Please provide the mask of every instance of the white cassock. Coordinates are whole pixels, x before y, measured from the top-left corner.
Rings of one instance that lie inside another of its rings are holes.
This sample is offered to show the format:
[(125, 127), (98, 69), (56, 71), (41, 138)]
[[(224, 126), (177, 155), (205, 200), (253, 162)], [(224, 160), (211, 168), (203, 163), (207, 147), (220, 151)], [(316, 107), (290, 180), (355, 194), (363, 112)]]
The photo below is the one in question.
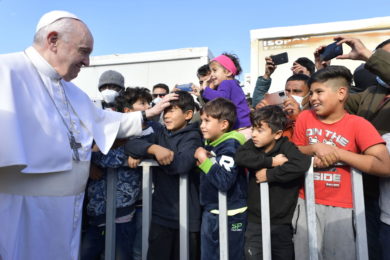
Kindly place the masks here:
[[(24, 52), (0, 55), (0, 260), (34, 260), (77, 259), (80, 241), (81, 215), (85, 188), (88, 176), (92, 141), (94, 140), (104, 154), (108, 152), (116, 137), (125, 137), (141, 134), (142, 117), (140, 112), (128, 113), (117, 113), (96, 108), (87, 95), (73, 84), (62, 80), (55, 70), (40, 55), (34, 48), (30, 47)], [(78, 150), (80, 161), (73, 160), (74, 154), (69, 142), (69, 129), (73, 132), (75, 139), (83, 146)]]

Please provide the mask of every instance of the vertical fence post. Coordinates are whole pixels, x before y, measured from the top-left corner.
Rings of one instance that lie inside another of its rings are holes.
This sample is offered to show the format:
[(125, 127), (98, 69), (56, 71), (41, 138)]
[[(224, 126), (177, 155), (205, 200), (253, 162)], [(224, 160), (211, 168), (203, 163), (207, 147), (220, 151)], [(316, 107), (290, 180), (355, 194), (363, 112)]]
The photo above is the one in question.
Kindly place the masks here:
[(180, 245), (180, 259), (183, 260), (188, 260), (189, 252), (189, 244), (188, 221), (188, 175), (182, 175), (180, 176), (179, 185), (179, 208), (180, 212), (179, 215), (179, 219)]
[(308, 234), (309, 250), (310, 260), (318, 260), (318, 253), (317, 230), (317, 225), (315, 203), (314, 179), (314, 173), (313, 164), (314, 160), (312, 157), (310, 169), (306, 172), (305, 181), (305, 196), (307, 223), (308, 230)]
[(218, 195), (219, 203), (219, 233), (220, 255), (220, 260), (228, 260), (229, 258), (229, 249), (228, 244), (229, 246), (228, 240), (229, 242), (228, 235), (228, 226), (227, 205), (227, 194), (228, 193), (219, 191)]
[(365, 208), (364, 203), (364, 197), (362, 177), (362, 173), (355, 169), (351, 168), (352, 188), (353, 195), (354, 215), (355, 222), (356, 228), (356, 254), (358, 260), (364, 260), (368, 259), (367, 235), (366, 230)]
[(148, 243), (149, 232), (150, 226), (151, 217), (152, 197), (152, 178), (150, 168), (151, 166), (155, 166), (159, 165), (153, 160), (143, 160), (140, 165), (143, 167), (142, 178), (143, 182), (142, 183), (142, 198), (143, 202), (142, 215), (142, 259), (145, 260), (147, 259)]
[(262, 246), (263, 260), (271, 260), (272, 256), (271, 252), (271, 240), (270, 219), (269, 194), (269, 187), (267, 182), (262, 182), (264, 183), (260, 183), (260, 195), (261, 211), (262, 233)]
[(116, 215), (116, 192), (117, 174), (115, 168), (107, 168), (106, 195), (106, 216), (105, 239), (105, 260), (115, 260), (116, 231), (115, 221)]

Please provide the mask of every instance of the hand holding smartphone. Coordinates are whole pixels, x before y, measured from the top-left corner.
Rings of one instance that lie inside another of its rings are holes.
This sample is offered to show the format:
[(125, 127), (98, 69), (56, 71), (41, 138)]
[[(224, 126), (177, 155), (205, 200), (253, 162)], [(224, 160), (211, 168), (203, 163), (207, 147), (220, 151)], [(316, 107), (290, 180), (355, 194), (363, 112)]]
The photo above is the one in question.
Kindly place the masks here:
[(278, 65), (283, 64), (288, 62), (288, 56), (287, 52), (285, 52), (275, 55), (270, 56), (274, 64), (274, 65)]
[(337, 46), (337, 41), (331, 44), (330, 44), (323, 49), (320, 53), (320, 60), (323, 61), (328, 61), (338, 56), (343, 54), (342, 44), (338, 45)]
[(267, 93), (264, 95), (264, 99), (268, 104), (269, 105), (282, 105), (284, 101), (287, 97), (284, 90), (280, 91), (272, 93)]
[(192, 86), (193, 84), (191, 83), (187, 83), (189, 84), (185, 84), (177, 85), (174, 87), (183, 91), (191, 92), (192, 90)]

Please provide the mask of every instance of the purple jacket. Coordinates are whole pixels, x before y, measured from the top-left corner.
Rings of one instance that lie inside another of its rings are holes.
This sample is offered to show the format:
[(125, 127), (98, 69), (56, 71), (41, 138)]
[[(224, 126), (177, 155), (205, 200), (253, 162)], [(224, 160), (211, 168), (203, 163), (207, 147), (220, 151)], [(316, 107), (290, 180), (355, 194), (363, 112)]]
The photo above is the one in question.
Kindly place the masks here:
[(242, 89), (239, 85), (236, 80), (223, 80), (216, 90), (206, 87), (203, 93), (203, 97), (208, 100), (212, 100), (220, 97), (225, 98), (233, 102), (236, 106), (237, 120), (233, 128), (234, 129), (251, 126), (250, 117), (250, 109), (246, 100), (245, 94)]

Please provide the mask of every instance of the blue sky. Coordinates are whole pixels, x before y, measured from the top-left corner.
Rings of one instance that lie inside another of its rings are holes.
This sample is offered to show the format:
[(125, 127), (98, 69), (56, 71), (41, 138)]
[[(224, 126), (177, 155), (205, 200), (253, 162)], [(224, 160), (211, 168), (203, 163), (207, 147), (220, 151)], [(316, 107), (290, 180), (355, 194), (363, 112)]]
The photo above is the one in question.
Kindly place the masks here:
[(224, 51), (233, 52), (239, 56), (244, 72), (250, 72), (250, 29), (340, 21), (388, 16), (390, 8), (390, 0), (353, 1), (347, 0), (310, 1), (306, 0), (294, 1), (261, 0), (253, 1), (240, 1), (200, 0), (194, 1), (178, 0), (113, 0), (109, 1), (71, 0), (56, 1), (48, 0), (0, 0), (0, 32), (1, 38), (0, 53), (14, 52), (22, 50), (31, 44), (36, 25), (41, 15), (48, 11), (55, 10), (66, 10), (74, 13), (86, 22), (94, 35), (95, 41), (93, 56), (120, 53), (128, 53), (163, 50), (192, 47), (209, 47), (213, 54), (217, 55)]

